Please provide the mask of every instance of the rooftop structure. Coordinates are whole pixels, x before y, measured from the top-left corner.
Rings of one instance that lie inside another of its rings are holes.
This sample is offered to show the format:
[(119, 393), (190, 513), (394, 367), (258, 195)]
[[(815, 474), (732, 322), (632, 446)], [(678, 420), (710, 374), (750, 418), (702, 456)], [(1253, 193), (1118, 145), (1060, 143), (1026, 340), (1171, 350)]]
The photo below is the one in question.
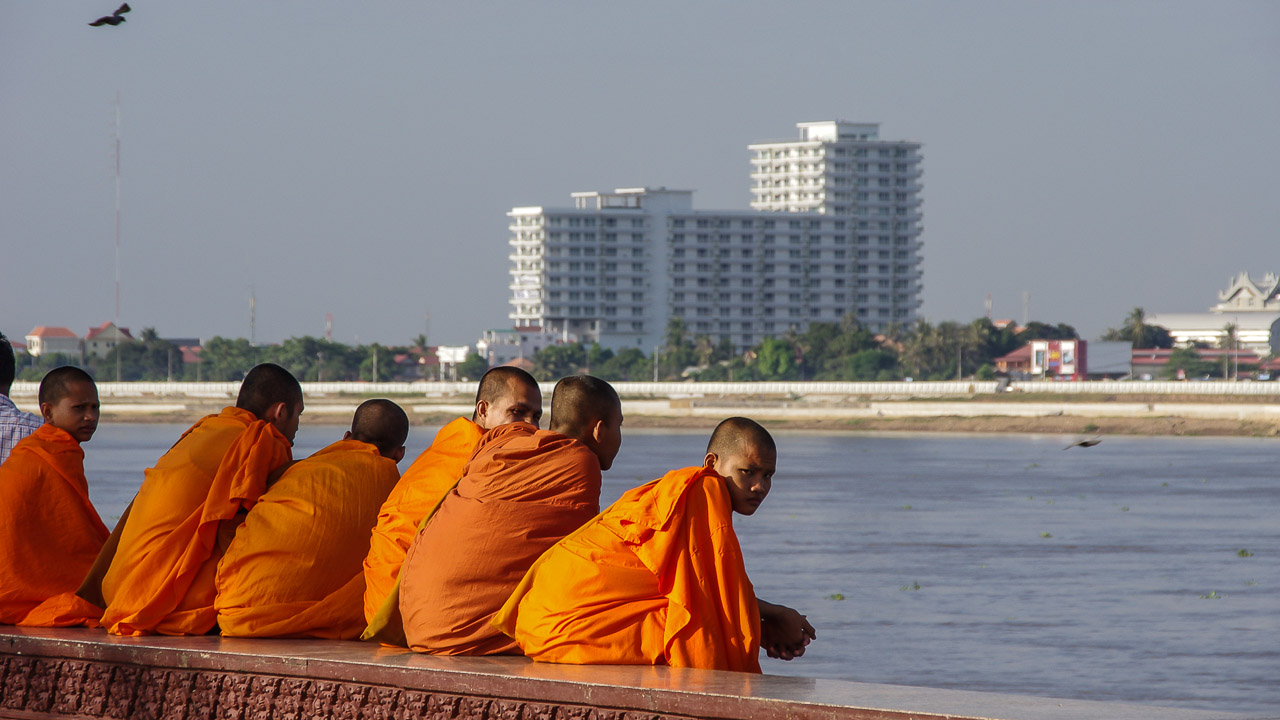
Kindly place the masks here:
[(874, 332), (913, 323), (921, 303), (919, 143), (878, 140), (878, 124), (836, 122), (800, 123), (801, 140), (751, 145), (755, 199), (751, 211), (702, 211), (693, 209), (692, 191), (648, 187), (572, 193), (573, 207), (518, 207), (510, 210), (512, 321), (615, 348), (640, 347), (647, 352), (661, 343), (669, 320), (681, 317), (688, 332), (744, 348), (791, 330), (802, 331), (812, 322), (835, 322), (849, 313)]

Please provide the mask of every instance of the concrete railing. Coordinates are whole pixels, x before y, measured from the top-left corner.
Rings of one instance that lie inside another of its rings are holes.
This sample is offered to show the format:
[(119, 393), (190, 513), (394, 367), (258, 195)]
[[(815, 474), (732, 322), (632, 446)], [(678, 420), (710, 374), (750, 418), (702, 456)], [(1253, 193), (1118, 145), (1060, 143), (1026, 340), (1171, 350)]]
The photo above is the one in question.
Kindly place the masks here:
[[(854, 396), (889, 397), (952, 397), (994, 393), (997, 384), (992, 381), (929, 381), (921, 382), (620, 382), (612, 383), (623, 397), (680, 398), (704, 396), (740, 397), (747, 396), (793, 397)], [(1115, 395), (1180, 395), (1280, 397), (1280, 382), (1091, 381), (1087, 382), (1018, 382), (1011, 385), (1015, 392), (1072, 395), (1094, 394)], [(477, 382), (307, 382), (301, 384), (307, 397), (343, 395), (443, 397), (474, 396)], [(235, 382), (100, 382), (98, 386), (101, 397), (148, 397), (234, 398), (240, 384)], [(10, 393), (15, 397), (35, 397), (39, 383), (17, 382)], [(548, 397), (555, 383), (540, 383), (544, 394)]]
[(198, 718), (389, 719), (430, 718), (584, 720), (682, 720), (694, 718), (797, 718), (867, 720), (933, 720), (975, 718), (1018, 720), (1244, 720), (1244, 715), (1107, 702), (1066, 700), (804, 678), (644, 666), (585, 666), (538, 664), (521, 657), (433, 657), (359, 642), (225, 639), (214, 636), (121, 638), (97, 630), (0, 628), (0, 718), (84, 718), (159, 720)]

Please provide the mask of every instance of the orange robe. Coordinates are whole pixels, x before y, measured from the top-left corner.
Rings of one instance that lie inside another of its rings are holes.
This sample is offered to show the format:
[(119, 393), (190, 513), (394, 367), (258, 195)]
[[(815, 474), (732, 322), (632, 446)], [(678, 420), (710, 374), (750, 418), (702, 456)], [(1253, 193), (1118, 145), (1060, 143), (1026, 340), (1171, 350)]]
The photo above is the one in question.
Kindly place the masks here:
[(101, 622), (110, 632), (122, 635), (168, 634), (206, 634), (216, 622), (214, 576), (220, 553), (216, 545), (221, 524), (252, 506), (265, 490), (268, 474), (291, 460), (291, 444), (274, 426), (241, 409), (230, 406), (217, 415), (206, 416), (184, 434), (178, 442), (148, 470), (122, 531), (119, 546), (101, 585), (107, 606)]
[(538, 661), (586, 664), (647, 664), (759, 672), (760, 611), (732, 524), (732, 508), (724, 479), (711, 470), (698, 467), (672, 471), (664, 477), (627, 492), (597, 518), (547, 551), (533, 566), (494, 620), (494, 625), (513, 637), (527, 655)]
[(436, 654), (486, 655), (518, 652), (514, 642), (490, 625), (491, 619), (531, 565), (543, 551), (598, 513), (601, 474), (598, 457), (580, 441), (518, 421), (486, 432), (457, 485), (414, 539), (401, 572), (400, 609), (410, 649)]
[(83, 467), (84, 453), (79, 443), (67, 432), (47, 423), (17, 443), (6, 462), (0, 468), (0, 623), (21, 625), (55, 627), (85, 624), (95, 625), (102, 611), (74, 594), (110, 534), (91, 503)]
[(341, 440), (290, 466), (251, 509), (217, 568), (217, 622), (224, 636), (255, 637), (316, 637), (332, 639), (354, 639), (364, 630), (362, 562), (367, 553), (369, 538), (380, 508), (400, 476), (395, 461), (380, 455), (374, 445), (354, 440)]
[(421, 522), (457, 482), (483, 433), (483, 429), (468, 419), (459, 417), (441, 429), (428, 449), (422, 453), (403, 474), (381, 508), (371, 538), (369, 551), (363, 565), (365, 584), (363, 603), (366, 621), (371, 623), (395, 585), (409, 547)]

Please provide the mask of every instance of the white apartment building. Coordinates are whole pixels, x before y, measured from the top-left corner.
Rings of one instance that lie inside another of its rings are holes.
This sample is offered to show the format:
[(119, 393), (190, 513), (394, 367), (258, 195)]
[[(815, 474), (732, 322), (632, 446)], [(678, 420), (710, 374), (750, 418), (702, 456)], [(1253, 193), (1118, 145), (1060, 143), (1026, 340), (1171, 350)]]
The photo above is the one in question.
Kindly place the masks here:
[(614, 191), (573, 193), (574, 207), (516, 207), (510, 213), (512, 319), (517, 326), (541, 326), (547, 333), (564, 333), (613, 348), (638, 347), (648, 352), (660, 344), (669, 319), (680, 316), (691, 335), (705, 334), (743, 349), (793, 329), (801, 332), (812, 322), (836, 322), (848, 312), (873, 331), (913, 323), (921, 301), (919, 143), (877, 140), (877, 124), (834, 122), (800, 124), (801, 140), (753, 145), (753, 211), (695, 211), (691, 191), (660, 188), (622, 188)]

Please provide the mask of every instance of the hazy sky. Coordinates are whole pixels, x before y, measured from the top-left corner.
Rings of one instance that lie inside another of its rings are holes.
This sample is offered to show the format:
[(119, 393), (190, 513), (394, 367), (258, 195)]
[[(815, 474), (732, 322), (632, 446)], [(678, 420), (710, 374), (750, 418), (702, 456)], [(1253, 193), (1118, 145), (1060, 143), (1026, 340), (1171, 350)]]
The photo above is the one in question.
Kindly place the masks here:
[(1091, 338), (1138, 305), (1152, 312), (1203, 311), (1237, 271), (1280, 272), (1280, 2), (703, 2), (200, 2), (138, 2), (120, 27), (86, 25), (118, 2), (0, 2), (0, 329), (19, 337), (38, 324), (65, 325), (79, 333), (114, 316), (113, 101), (122, 97), (122, 325), (157, 328), (162, 336), (249, 336), (249, 288), (256, 290), (258, 341), (321, 333), (330, 312), (337, 340), (404, 344), (430, 325), (431, 342), (470, 343), (483, 328), (508, 326), (507, 210), (520, 205), (567, 206), (570, 192), (642, 185), (693, 188), (698, 209), (743, 209), (750, 202), (748, 142), (794, 137), (795, 122), (834, 119), (881, 122), (882, 137), (924, 142), (924, 316), (933, 321), (980, 317), (988, 291), (997, 317), (1022, 318), (1022, 292), (1030, 290), (1031, 318), (1072, 324)]

